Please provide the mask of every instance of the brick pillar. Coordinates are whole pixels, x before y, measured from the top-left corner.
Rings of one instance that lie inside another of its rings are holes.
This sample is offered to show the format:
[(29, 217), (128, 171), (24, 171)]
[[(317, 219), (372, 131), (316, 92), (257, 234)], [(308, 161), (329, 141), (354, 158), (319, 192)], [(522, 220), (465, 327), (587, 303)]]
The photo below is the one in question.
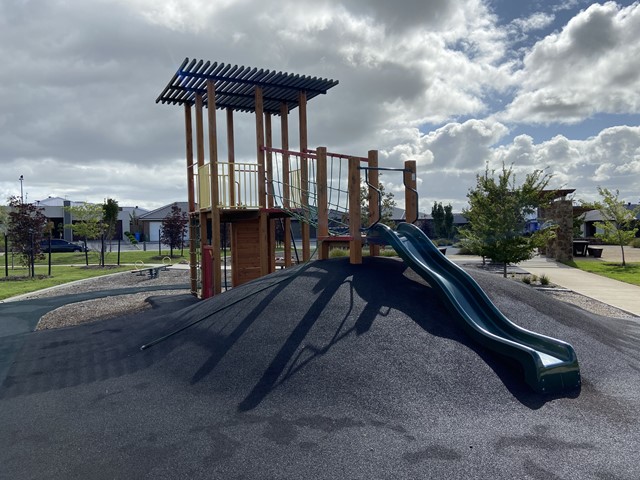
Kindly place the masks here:
[(573, 206), (571, 200), (557, 200), (551, 204), (548, 208), (541, 211), (543, 219), (552, 221), (557, 225), (556, 232), (556, 238), (548, 242), (546, 249), (546, 256), (561, 261), (573, 260)]

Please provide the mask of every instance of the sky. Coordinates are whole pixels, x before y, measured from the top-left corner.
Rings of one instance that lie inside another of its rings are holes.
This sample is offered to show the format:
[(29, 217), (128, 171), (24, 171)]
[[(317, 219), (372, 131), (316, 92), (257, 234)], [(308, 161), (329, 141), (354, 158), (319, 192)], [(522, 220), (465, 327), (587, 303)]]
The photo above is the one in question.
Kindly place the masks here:
[[(503, 164), (513, 168), (517, 182), (538, 168), (552, 175), (550, 187), (575, 188), (574, 200), (596, 200), (598, 186), (620, 191), (620, 200), (640, 203), (640, 2), (593, 2), (578, 0), (516, 2), (512, 0), (353, 0), (346, 2), (323, 0), (1, 0), (0, 13), (0, 203), (21, 190), (29, 202), (57, 195), (74, 201), (100, 202), (113, 197), (122, 205), (152, 209), (186, 198), (186, 180), (183, 109), (154, 102), (185, 57), (256, 67), (338, 80), (339, 85), (308, 102), (309, 146), (327, 146), (330, 151), (365, 156), (370, 149), (379, 149), (381, 166), (398, 167), (405, 160), (417, 160), (420, 210), (429, 213), (434, 202), (451, 203), (457, 212), (468, 205), (466, 194), (486, 168), (500, 170)], [(254, 116), (240, 113), (236, 114), (236, 157), (239, 161), (255, 159)], [(380, 179), (402, 207), (404, 195), (399, 174), (387, 172)], [(295, 146), (297, 110), (291, 114), (291, 149)]]

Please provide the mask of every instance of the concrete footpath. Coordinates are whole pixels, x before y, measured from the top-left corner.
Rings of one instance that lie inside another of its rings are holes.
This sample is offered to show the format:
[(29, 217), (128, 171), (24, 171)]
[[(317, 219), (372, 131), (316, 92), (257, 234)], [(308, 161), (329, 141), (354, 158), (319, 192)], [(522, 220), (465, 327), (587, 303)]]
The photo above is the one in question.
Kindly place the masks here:
[(543, 257), (535, 257), (532, 259), (518, 264), (519, 267), (536, 276), (546, 275), (552, 283), (571, 290), (580, 294), (626, 311), (640, 317), (640, 287), (577, 269)]

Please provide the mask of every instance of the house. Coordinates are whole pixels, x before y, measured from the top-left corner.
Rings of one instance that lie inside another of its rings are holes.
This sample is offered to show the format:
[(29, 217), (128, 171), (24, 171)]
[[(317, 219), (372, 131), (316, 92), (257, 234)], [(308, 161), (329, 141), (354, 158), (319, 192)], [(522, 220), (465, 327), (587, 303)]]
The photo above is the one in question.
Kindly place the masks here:
[[(582, 232), (585, 238), (591, 238), (595, 237), (595, 234), (601, 232), (595, 227), (596, 222), (600, 222), (604, 221), (604, 217), (602, 215), (599, 210), (591, 210), (584, 213), (583, 223), (582, 228)], [(626, 208), (631, 211), (638, 207), (638, 204), (627, 203)], [(635, 217), (640, 221), (640, 214)], [(640, 232), (637, 233), (640, 235)]]
[[(71, 213), (64, 209), (67, 207), (84, 205), (84, 202), (73, 201), (59, 197), (50, 197), (45, 199), (36, 201), (36, 206), (40, 208), (47, 219), (53, 223), (53, 237), (60, 238), (70, 241), (74, 241), (72, 230), (64, 225), (71, 225), (74, 221)], [(123, 237), (123, 231), (130, 230), (132, 218), (144, 214), (148, 210), (137, 207), (126, 207), (119, 207), (118, 219), (116, 226), (115, 240), (121, 240)]]
[[(162, 223), (165, 217), (171, 213), (172, 207), (176, 203), (180, 210), (186, 214), (189, 212), (188, 202), (173, 202), (164, 206), (141, 215), (138, 219), (140, 226), (141, 239), (145, 241), (155, 242), (159, 242)], [(186, 231), (184, 241), (188, 241), (188, 231)]]

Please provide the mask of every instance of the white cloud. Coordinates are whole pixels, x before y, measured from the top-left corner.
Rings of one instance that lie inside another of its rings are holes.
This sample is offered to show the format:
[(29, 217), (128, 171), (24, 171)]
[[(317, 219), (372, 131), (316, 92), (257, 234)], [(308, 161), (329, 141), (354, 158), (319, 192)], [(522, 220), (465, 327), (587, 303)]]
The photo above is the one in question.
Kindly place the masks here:
[(640, 180), (640, 127), (619, 126), (605, 129), (595, 136), (584, 140), (571, 140), (559, 135), (547, 141), (535, 145), (530, 137), (522, 136), (516, 137), (511, 144), (495, 148), (492, 157), (492, 165), (497, 165), (502, 161), (530, 169), (546, 169), (554, 175), (552, 185), (556, 187), (576, 188), (576, 197), (592, 200), (597, 197), (597, 185), (613, 189), (619, 189), (624, 196), (631, 198), (638, 196), (637, 187)]
[(517, 95), (504, 114), (498, 115), (499, 120), (535, 123), (578, 122), (599, 112), (610, 113), (637, 113), (640, 109), (640, 44), (636, 39), (640, 30), (640, 6), (637, 2), (623, 9), (613, 2), (594, 4), (574, 17), (559, 33), (553, 34), (538, 42), (524, 58), (524, 67), (516, 77), (519, 87)]
[[(522, 125), (517, 130), (525, 134), (506, 142), (513, 121), (576, 121), (595, 112), (639, 112), (638, 85), (638, 3), (623, 9), (611, 3), (591, 6), (556, 33), (531, 47), (516, 39), (549, 27), (554, 14), (542, 11), (504, 25), (484, 0), (414, 0), (398, 5), (388, 1), (228, 0), (209, 2), (202, 0), (31, 0), (0, 3), (0, 146), (2, 168), (0, 194), (4, 197), (19, 190), (17, 179), (22, 173), (31, 199), (58, 195), (80, 200), (114, 195), (133, 204), (152, 207), (185, 198), (183, 111), (176, 106), (156, 105), (154, 100), (185, 56), (337, 79), (341, 83), (326, 95), (314, 98), (309, 106), (309, 144), (327, 146), (332, 150), (360, 155), (377, 147), (386, 166), (398, 167), (406, 159), (418, 160), (422, 207), (437, 200), (463, 207), (466, 192), (486, 164), (514, 163), (520, 170), (550, 165), (559, 180), (592, 189), (596, 178), (622, 184), (638, 175), (637, 131), (632, 127), (615, 127), (585, 141), (558, 136), (538, 144)], [(255, 156), (253, 115), (235, 115), (236, 153), (241, 160)], [(219, 116), (220, 159), (226, 157), (224, 115)], [(297, 112), (290, 116), (291, 148), (297, 148)], [(383, 179), (395, 190), (400, 183), (389, 174)], [(508, 104), (515, 91), (515, 98), (504, 116), (500, 105)], [(513, 56), (514, 41), (519, 51)]]
[(519, 179), (537, 169), (552, 174), (551, 186), (555, 188), (576, 188), (576, 198), (591, 200), (597, 199), (597, 186), (620, 190), (621, 195), (634, 202), (638, 202), (637, 186), (640, 182), (640, 127), (619, 126), (605, 129), (595, 136), (584, 140), (574, 140), (558, 135), (547, 141), (535, 143), (532, 137), (525, 135), (516, 136), (510, 143), (501, 144), (508, 131), (504, 125), (494, 122), (484, 122), (474, 120), (461, 123), (452, 123), (433, 132), (406, 137), (406, 142), (385, 153), (388, 161), (395, 156), (410, 159), (420, 159), (423, 155), (429, 160), (418, 163), (418, 176), (422, 181), (419, 191), (421, 199), (421, 208), (429, 210), (434, 201), (450, 202), (458, 211), (466, 205), (466, 192), (475, 185), (475, 176), (484, 172), (485, 166), (497, 171), (503, 164), (512, 166)]
[(526, 33), (531, 31), (538, 30), (545, 28), (551, 24), (556, 17), (552, 14), (542, 12), (538, 12), (526, 18), (521, 19), (521, 18), (514, 19), (512, 22), (512, 26), (516, 28), (519, 32)]

